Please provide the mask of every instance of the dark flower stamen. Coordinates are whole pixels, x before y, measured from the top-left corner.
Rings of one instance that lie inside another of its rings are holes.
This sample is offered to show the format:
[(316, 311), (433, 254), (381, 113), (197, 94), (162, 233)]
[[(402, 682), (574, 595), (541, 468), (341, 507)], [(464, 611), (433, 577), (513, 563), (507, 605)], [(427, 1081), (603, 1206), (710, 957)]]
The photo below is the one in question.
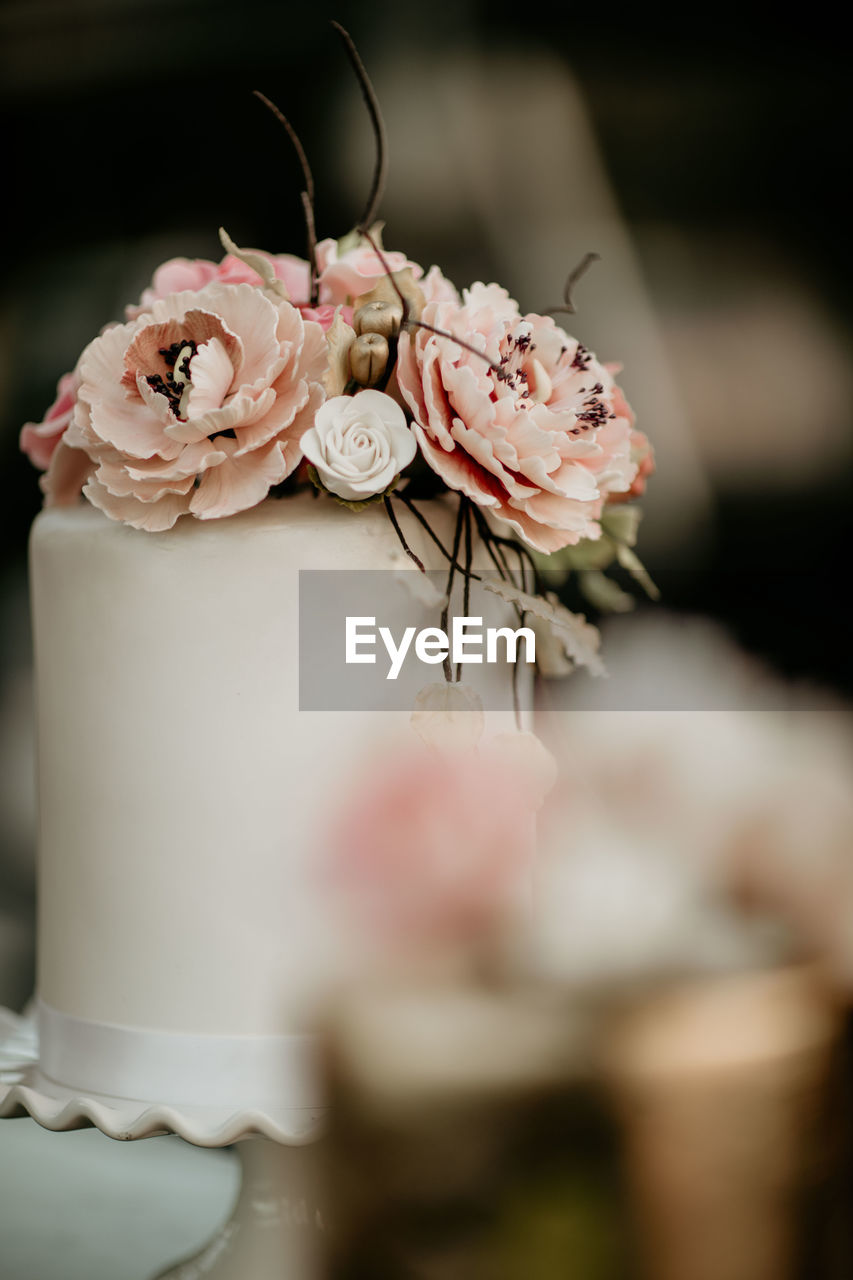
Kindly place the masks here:
[(197, 350), (197, 344), (192, 340), (179, 340), (159, 350), (159, 354), (163, 359), (166, 369), (165, 377), (160, 374), (146, 375), (147, 384), (156, 392), (165, 396), (175, 416), (180, 418), (180, 404), (185, 389), (190, 380), (189, 365)]

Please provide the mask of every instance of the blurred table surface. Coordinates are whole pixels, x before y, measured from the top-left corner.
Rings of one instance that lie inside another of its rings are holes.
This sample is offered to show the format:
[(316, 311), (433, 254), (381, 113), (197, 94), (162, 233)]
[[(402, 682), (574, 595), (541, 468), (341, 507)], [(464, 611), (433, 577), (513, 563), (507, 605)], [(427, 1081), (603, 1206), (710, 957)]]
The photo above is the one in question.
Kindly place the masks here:
[(4, 1280), (149, 1280), (168, 1264), (181, 1260), (205, 1243), (227, 1216), (238, 1191), (239, 1167), (234, 1151), (196, 1148), (173, 1136), (123, 1142), (111, 1140), (93, 1128), (54, 1134), (27, 1118), (0, 1120), (0, 1277)]

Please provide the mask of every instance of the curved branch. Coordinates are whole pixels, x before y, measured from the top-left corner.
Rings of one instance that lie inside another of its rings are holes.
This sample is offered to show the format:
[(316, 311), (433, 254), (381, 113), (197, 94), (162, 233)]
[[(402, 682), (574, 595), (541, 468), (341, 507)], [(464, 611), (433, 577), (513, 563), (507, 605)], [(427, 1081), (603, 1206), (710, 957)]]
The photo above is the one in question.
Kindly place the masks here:
[(563, 304), (548, 308), (543, 314), (567, 313), (575, 315), (576, 311), (572, 296), (572, 292), (576, 284), (594, 262), (600, 260), (601, 255), (596, 252), (588, 252), (569, 274), (565, 283), (563, 296), (564, 300)]
[(306, 234), (307, 255), (310, 271), (309, 302), (315, 302), (317, 293), (316, 235), (314, 206), (315, 192), (313, 176), (302, 142), (292, 125), (277, 105), (259, 90), (253, 90), (253, 94), (268, 108), (285, 130), (293, 146), (302, 170), (304, 185), (301, 197)]
[(287, 118), (276, 104), (257, 89), (252, 92), (270, 111), (284, 128), (293, 146), (299, 160), (303, 175), (305, 190), (309, 200), (313, 206), (315, 195), (313, 176), (304, 148), (298, 135)]
[(357, 78), (370, 118), (376, 145), (376, 159), (372, 183), (363, 214), (356, 228), (362, 233), (374, 223), (384, 190), (387, 170), (387, 136), (377, 96), (354, 42), (345, 27), (333, 20), (332, 25), (341, 37), (346, 52)]

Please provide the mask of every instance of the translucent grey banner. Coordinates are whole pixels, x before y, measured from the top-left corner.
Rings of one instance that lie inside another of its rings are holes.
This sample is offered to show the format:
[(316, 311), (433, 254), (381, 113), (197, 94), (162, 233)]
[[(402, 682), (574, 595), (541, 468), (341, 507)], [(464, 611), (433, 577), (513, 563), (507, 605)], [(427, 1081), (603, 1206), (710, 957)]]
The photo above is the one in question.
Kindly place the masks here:
[(410, 711), (423, 687), (446, 680), (445, 670), (477, 691), (486, 710), (512, 710), (515, 700), (522, 711), (533, 706), (533, 671), (537, 639), (529, 616), (520, 619), (515, 608), (485, 588), (484, 581), (499, 583), (497, 574), (481, 573), (482, 582), (472, 581), (466, 605), (462, 580), (458, 575), (445, 615), (446, 572), (398, 571), (301, 571), (299, 577), (299, 710)]
[[(302, 711), (411, 711), (424, 686), (444, 682), (446, 672), (476, 690), (486, 710), (633, 711), (835, 711), (840, 703), (814, 668), (780, 674), (772, 655), (738, 644), (720, 623), (666, 609), (666, 584), (661, 603), (647, 604), (636, 588), (637, 611), (597, 616), (588, 599), (600, 586), (598, 574), (590, 584), (580, 582), (583, 573), (573, 573), (573, 592), (565, 593), (562, 580), (545, 580), (544, 588), (555, 603), (559, 592), (594, 646), (596, 635), (579, 614), (594, 615), (601, 630), (600, 653), (562, 678), (554, 676), (554, 635), (547, 622), (497, 596), (489, 588), (503, 589), (498, 573), (482, 572), (465, 603), (461, 577), (457, 575), (445, 617), (446, 571), (421, 574), (408, 568), (383, 571), (301, 571), (299, 594), (299, 704)], [(698, 582), (711, 596), (722, 593), (726, 584), (707, 575)], [(760, 603), (762, 581), (751, 576), (750, 587)], [(739, 586), (738, 575), (729, 575), (728, 592)], [(564, 671), (573, 664), (562, 653)]]

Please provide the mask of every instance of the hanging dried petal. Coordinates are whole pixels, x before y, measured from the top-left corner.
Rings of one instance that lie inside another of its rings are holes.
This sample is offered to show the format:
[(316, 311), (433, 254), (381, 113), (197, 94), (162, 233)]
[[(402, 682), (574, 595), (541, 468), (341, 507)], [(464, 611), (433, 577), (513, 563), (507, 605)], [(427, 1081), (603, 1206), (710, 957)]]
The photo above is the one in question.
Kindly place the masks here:
[(351, 326), (345, 323), (339, 308), (333, 322), (326, 334), (329, 358), (329, 366), (322, 380), (327, 394), (327, 398), (332, 398), (343, 394), (349, 379), (349, 356), (350, 348), (355, 338), (355, 333)]
[(276, 296), (289, 301), (289, 296), (284, 282), (277, 277), (269, 257), (257, 251), (239, 248), (224, 229), (219, 227), (219, 237), (225, 251), (235, 257), (256, 272), (263, 282), (264, 288), (272, 291)]
[(568, 657), (577, 665), (588, 667), (591, 673), (597, 675), (604, 674), (604, 668), (599, 655), (601, 637), (599, 631), (582, 615), (573, 613), (561, 604), (553, 592), (544, 597), (532, 595), (501, 579), (483, 580), (483, 587), (507, 602), (518, 606), (525, 612), (529, 612), (548, 623), (560, 639)]

